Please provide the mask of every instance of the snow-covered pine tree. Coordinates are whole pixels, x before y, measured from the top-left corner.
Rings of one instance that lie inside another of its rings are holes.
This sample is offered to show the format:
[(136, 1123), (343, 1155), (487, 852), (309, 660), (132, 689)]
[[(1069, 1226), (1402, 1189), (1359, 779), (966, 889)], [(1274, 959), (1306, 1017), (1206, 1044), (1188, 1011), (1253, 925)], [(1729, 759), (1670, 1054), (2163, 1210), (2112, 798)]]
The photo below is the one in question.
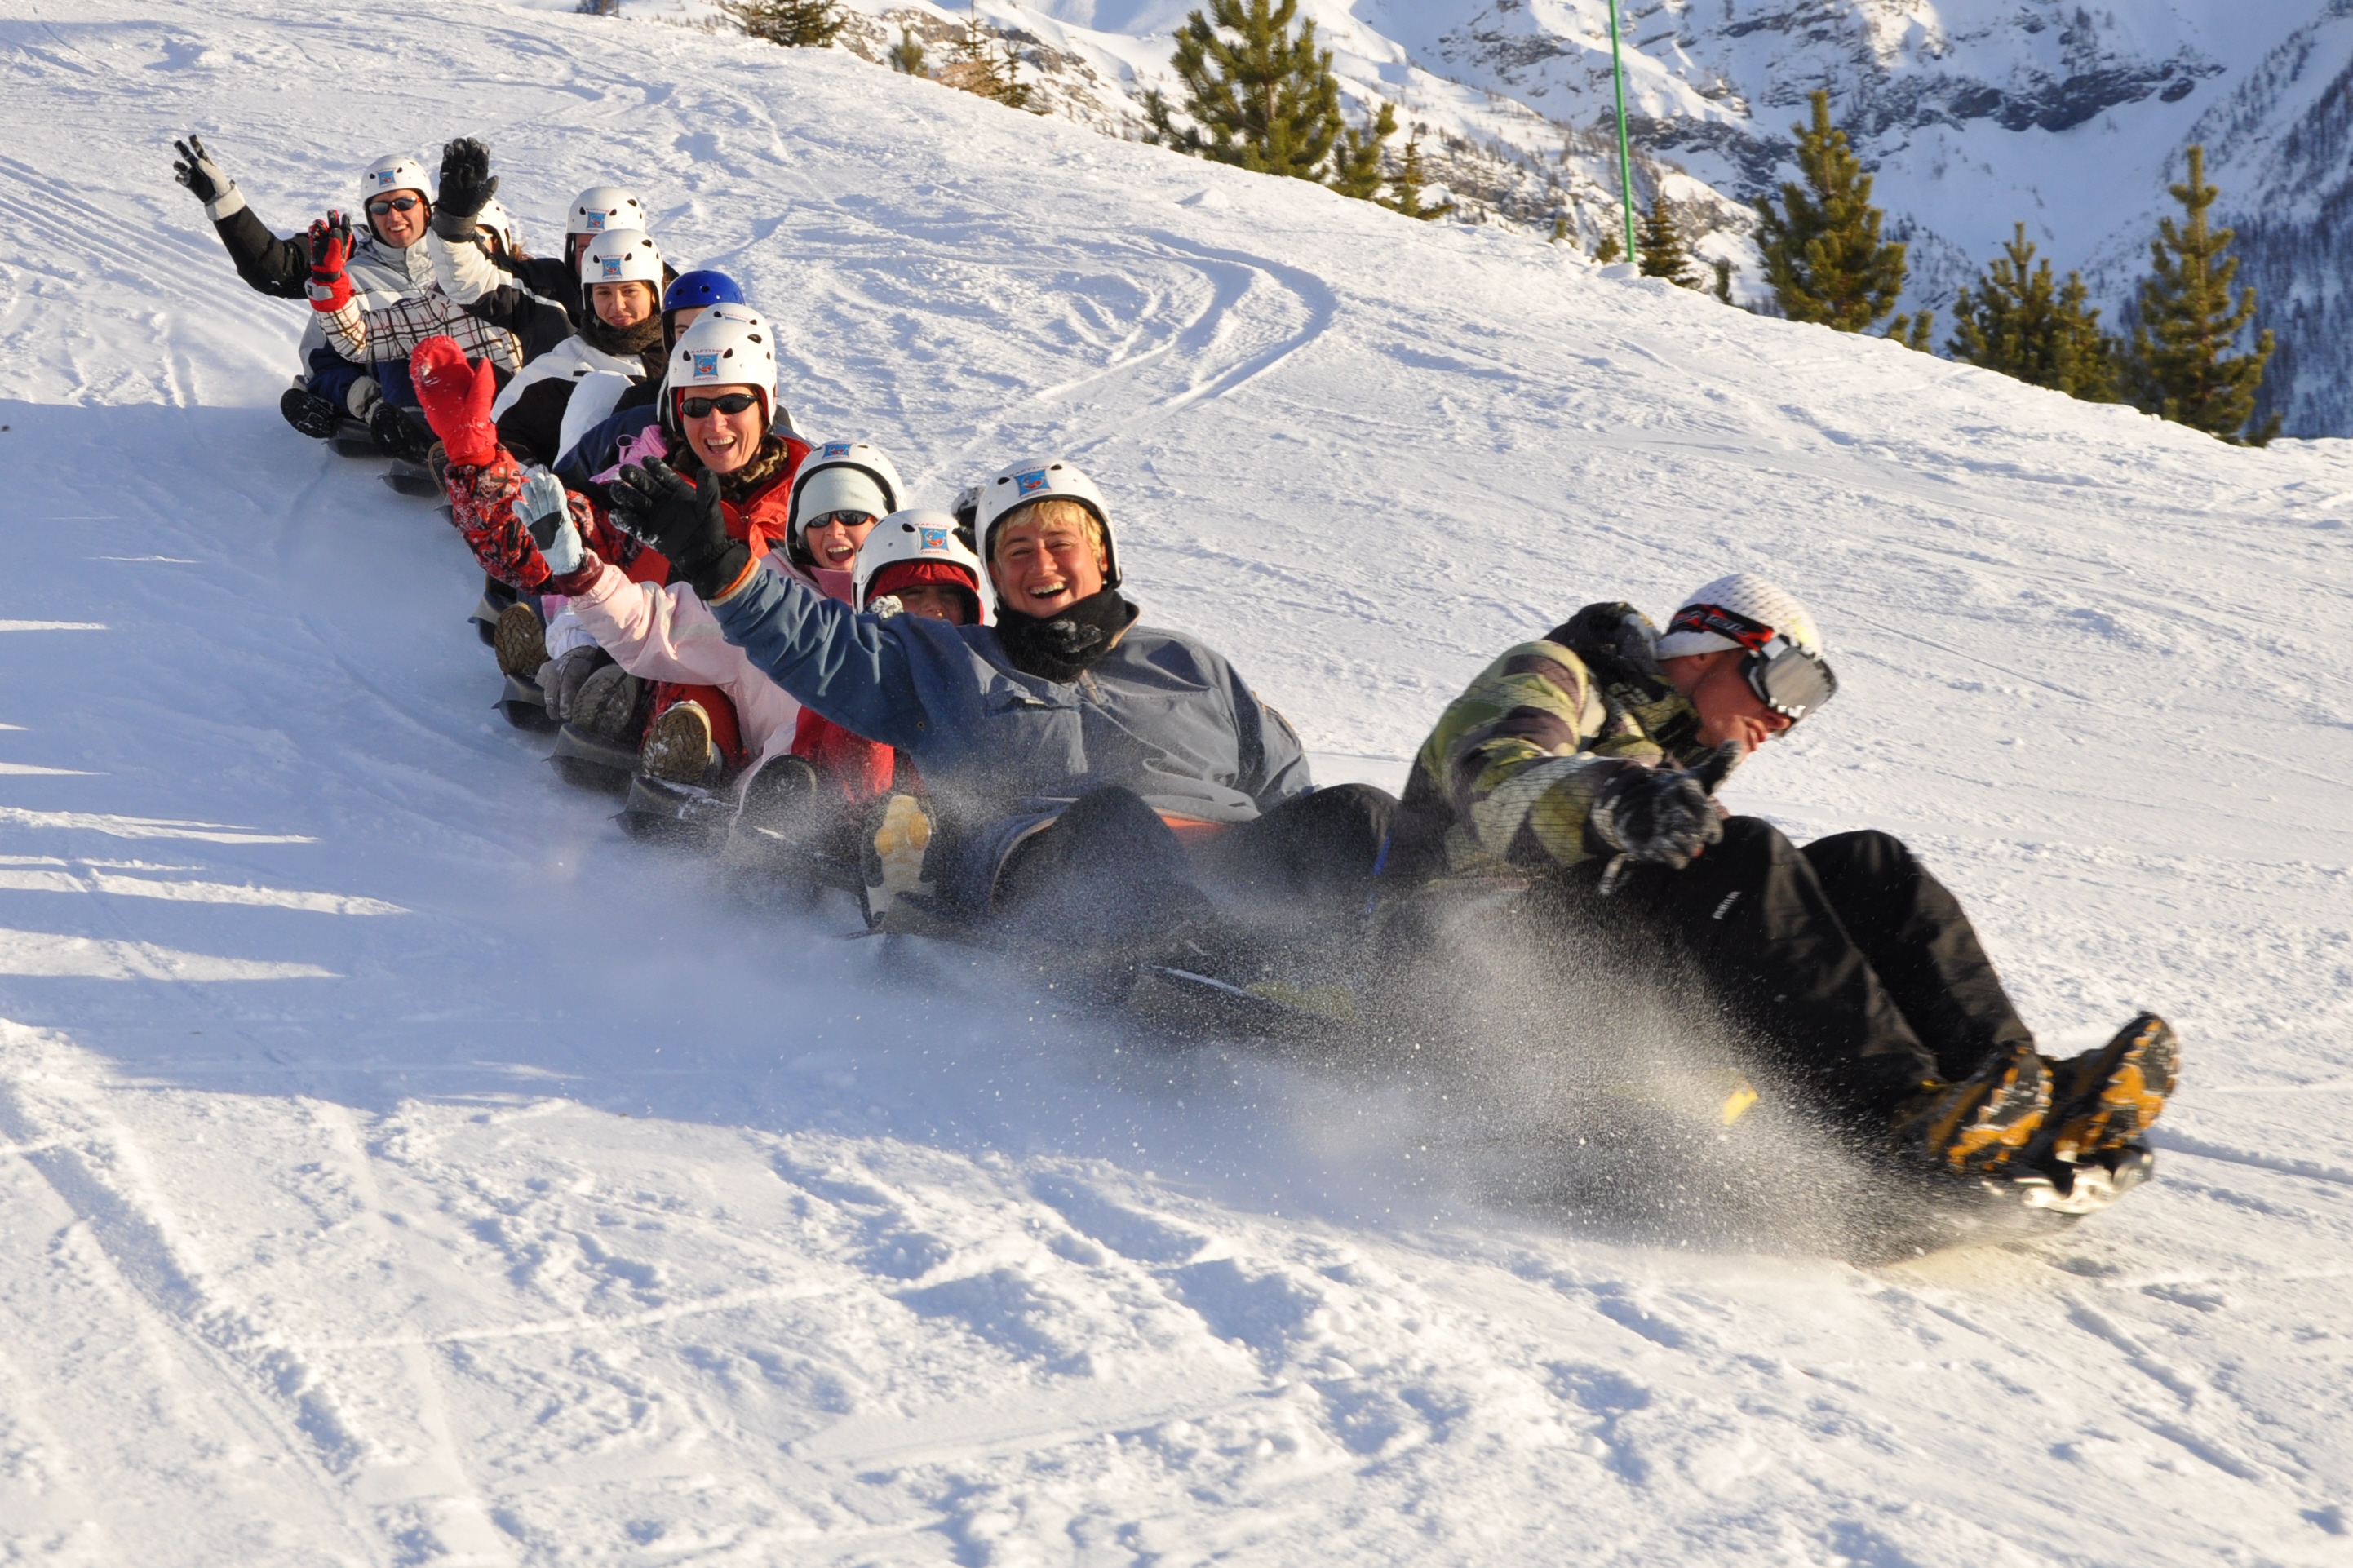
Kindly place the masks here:
[(1317, 49), (1312, 17), (1292, 31), (1298, 0), (1211, 0), (1207, 12), (1193, 10), (1177, 34), (1172, 64), (1185, 89), (1181, 113), (1193, 123), (1178, 125), (1177, 112), (1156, 88), (1145, 94), (1146, 141), (1211, 161), (1329, 184), (1347, 195), (1370, 199), (1379, 189), (1379, 143), (1395, 131), (1394, 110), (1385, 102), (1372, 123), (1358, 131), (1345, 126), (1330, 50)]
[(1672, 202), (1661, 186), (1654, 191), (1653, 202), (1638, 228), (1638, 261), (1641, 276), (1664, 278), (1684, 288), (1698, 289), (1705, 285), (1694, 270), (1692, 260)]
[(914, 37), (909, 29), (902, 27), (898, 42), (887, 53), (892, 68), (904, 74), (918, 77), (927, 76), (925, 49), (922, 42)]
[[(1831, 123), (1827, 90), (1811, 94), (1811, 124), (1791, 127), (1799, 138), (1797, 158), (1805, 183), (1783, 182), (1778, 208), (1770, 195), (1757, 200), (1761, 220), (1757, 235), (1766, 279), (1785, 318), (1818, 323), (1843, 331), (1861, 331), (1889, 315), (1902, 292), (1907, 271), (1905, 245), (1881, 241), (1882, 211), (1871, 204), (1873, 177), (1862, 171), (1843, 133)], [(1906, 316), (1900, 324), (1906, 341), (1917, 337), (1925, 348), (1925, 325)]]
[(845, 23), (835, 0), (719, 0), (719, 10), (745, 35), (792, 47), (822, 47), (829, 45)]
[(2071, 272), (2063, 285), (2055, 284), (2049, 259), (2037, 260), (2021, 222), (2002, 255), (1989, 263), (1974, 286), (1965, 285), (1955, 299), (1956, 327), (1946, 347), (1955, 359), (2092, 402), (2116, 402), (2118, 396), (2116, 340), (2099, 328), (2099, 310), (2090, 307), (2080, 273)]
[(2153, 274), (2142, 282), (2128, 371), (2136, 405), (2235, 444), (2263, 446), (2279, 432), (2278, 414), (2252, 427), (2255, 399), (2275, 342), (2268, 328), (2259, 332), (2253, 353), (2232, 353), (2256, 310), (2255, 290), (2245, 287), (2232, 304), (2232, 287), (2240, 263), (2227, 253), (2235, 235), (2231, 228), (2210, 228), (2207, 216), (2220, 191), (2204, 182), (2202, 145), (2187, 148), (2188, 181), (2168, 187), (2183, 209), (2182, 220), (2160, 219), (2158, 237), (2151, 241)]
[[(1451, 200), (1433, 205), (1423, 202), (1422, 195), (1428, 182), (1420, 153), (1420, 135), (1418, 128), (1404, 148), (1396, 174), (1390, 180), (1392, 196), (1379, 200), (1379, 204), (1409, 217), (1428, 222), (1444, 217), (1455, 210), (1455, 204)], [(1556, 219), (1553, 238), (1557, 241), (1566, 231), (1566, 219)]]

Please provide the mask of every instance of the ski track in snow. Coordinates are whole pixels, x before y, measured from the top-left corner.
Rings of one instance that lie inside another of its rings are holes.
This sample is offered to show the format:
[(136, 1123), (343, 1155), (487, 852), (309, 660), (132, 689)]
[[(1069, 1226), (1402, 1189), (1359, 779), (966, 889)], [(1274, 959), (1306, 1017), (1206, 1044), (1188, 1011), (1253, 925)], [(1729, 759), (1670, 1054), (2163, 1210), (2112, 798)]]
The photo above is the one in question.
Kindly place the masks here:
[[(1661, 285), (1615, 283), (1534, 242), (1440, 227), (1019, 116), (848, 59), (535, 9), (416, 0), (359, 13), (41, 2), (0, 17), (0, 437), (11, 566), (0, 610), (0, 1558), (46, 1563), (2342, 1563), (2353, 1526), (2353, 684), (2343, 669), (2353, 462), (2325, 442), (2253, 453), (1872, 343), (1741, 316)], [(1154, 616), (1223, 647), (1299, 727), (1326, 775), (1396, 781), (1437, 708), (1493, 651), (1599, 596), (1659, 609), (1719, 570), (1764, 569), (1815, 601), (1847, 680), (1842, 702), (1743, 772), (1729, 794), (1801, 837), (1869, 825), (1903, 832), (1962, 894), (2048, 1045), (2080, 1049), (2144, 1004), (2179, 1022), (2190, 1054), (2154, 1187), (2060, 1239), (1870, 1270), (1800, 1255), (1643, 1243), (1481, 1205), (1446, 1163), (1487, 1131), (1240, 1050), (1166, 1051), (949, 951), (838, 941), (839, 917), (747, 918), (696, 867), (628, 843), (489, 710), (496, 673), (462, 623), (478, 577), (435, 514), (287, 434), (275, 413), (302, 307), (244, 291), (167, 163), (169, 138), (195, 127), (280, 233), (347, 197), (343, 171), (381, 149), (483, 134), (531, 239), (552, 244), (569, 193), (616, 169), (650, 202), (673, 257), (732, 269), (777, 321), (786, 398), (805, 431), (881, 439), (927, 500), (1020, 453), (1078, 455), (1114, 497), (1134, 587)]]

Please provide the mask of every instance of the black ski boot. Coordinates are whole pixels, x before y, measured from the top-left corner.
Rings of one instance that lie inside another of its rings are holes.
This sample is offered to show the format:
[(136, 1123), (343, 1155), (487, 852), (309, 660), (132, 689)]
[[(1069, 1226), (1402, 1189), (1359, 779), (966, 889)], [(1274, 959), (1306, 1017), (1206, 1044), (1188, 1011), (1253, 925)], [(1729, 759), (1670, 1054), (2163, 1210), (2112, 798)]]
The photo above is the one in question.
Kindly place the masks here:
[(369, 428), (376, 447), (383, 456), (421, 465), (435, 440), (432, 432), (420, 415), (386, 402), (379, 402), (369, 416)]
[(343, 419), (343, 412), (337, 405), (301, 387), (290, 388), (281, 396), (280, 412), (290, 425), (301, 435), (318, 440), (325, 440), (335, 435)]

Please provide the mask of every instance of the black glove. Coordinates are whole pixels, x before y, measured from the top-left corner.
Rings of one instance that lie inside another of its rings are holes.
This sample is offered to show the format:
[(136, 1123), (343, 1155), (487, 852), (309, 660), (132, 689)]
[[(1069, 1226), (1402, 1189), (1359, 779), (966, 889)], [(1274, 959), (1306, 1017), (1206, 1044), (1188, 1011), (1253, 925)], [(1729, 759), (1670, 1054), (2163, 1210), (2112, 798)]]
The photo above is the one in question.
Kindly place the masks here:
[(174, 165), (175, 179), (201, 201), (208, 205), (234, 187), (234, 183), (207, 155), (199, 136), (193, 133), (186, 140), (174, 142), (179, 155)]
[(641, 466), (625, 467), (611, 486), (611, 515), (617, 527), (660, 552), (670, 563), (673, 581), (685, 581), (707, 604), (734, 584), (751, 560), (748, 546), (726, 534), (718, 479), (706, 475), (693, 484), (659, 459), (649, 459)]
[(490, 173), (490, 153), (485, 143), (469, 136), (446, 142), (434, 206), (433, 227), (446, 241), (473, 240), (480, 213), (496, 193), (500, 181)]
[(1718, 747), (1705, 762), (1687, 772), (1651, 767), (1629, 761), (1618, 763), (1597, 788), (1588, 820), (1588, 833), (1605, 853), (1681, 869), (1704, 847), (1722, 839), (1722, 826), (1711, 795), (1746, 753), (1737, 742), (1729, 742)]

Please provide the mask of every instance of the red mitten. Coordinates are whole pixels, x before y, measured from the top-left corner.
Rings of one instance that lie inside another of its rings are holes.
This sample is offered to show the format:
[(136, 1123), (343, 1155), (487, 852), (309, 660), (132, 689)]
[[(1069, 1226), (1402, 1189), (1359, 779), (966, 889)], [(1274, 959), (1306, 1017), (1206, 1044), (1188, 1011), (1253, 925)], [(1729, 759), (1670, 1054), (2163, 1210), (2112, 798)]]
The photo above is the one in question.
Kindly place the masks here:
[(322, 313), (334, 312), (351, 300), (352, 293), (345, 268), (354, 245), (349, 219), (340, 211), (331, 211), (326, 217), (314, 222), (309, 232), (311, 271), (307, 293), (315, 310)]
[(500, 449), (499, 437), (490, 412), (498, 392), (495, 372), (487, 360), (470, 366), (463, 352), (452, 339), (445, 335), (427, 339), (414, 351), (410, 363), (411, 378), (428, 423), (442, 442), (450, 466), (479, 466), (491, 461)]

